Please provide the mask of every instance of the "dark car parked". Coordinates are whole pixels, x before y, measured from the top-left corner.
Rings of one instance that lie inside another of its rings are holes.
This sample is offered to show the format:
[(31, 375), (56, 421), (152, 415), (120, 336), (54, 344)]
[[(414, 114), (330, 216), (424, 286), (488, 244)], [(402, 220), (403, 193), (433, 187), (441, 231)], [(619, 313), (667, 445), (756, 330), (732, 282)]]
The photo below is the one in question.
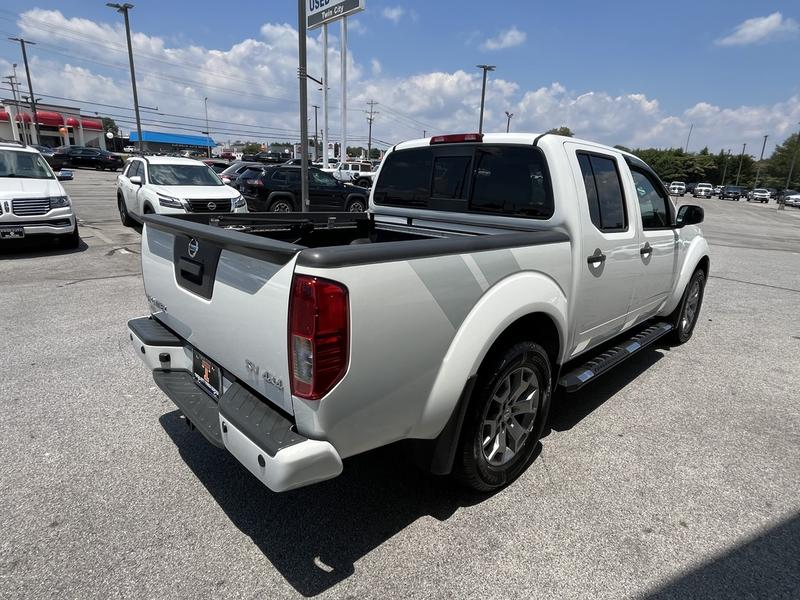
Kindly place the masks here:
[(76, 168), (78, 167), (93, 168), (100, 170), (111, 170), (116, 171), (120, 169), (124, 166), (124, 162), (122, 158), (110, 152), (96, 148), (76, 146), (66, 146), (55, 149), (54, 157), (64, 160), (65, 165)]
[[(255, 179), (247, 180), (240, 189), (247, 202), (249, 212), (293, 212), (301, 210), (301, 168), (294, 166), (282, 166), (264, 169), (263, 173)], [(312, 167), (309, 171), (309, 197), (311, 211), (350, 212), (364, 212), (368, 205), (368, 198), (363, 189), (338, 181), (330, 174)]]
[(287, 154), (275, 151), (267, 151), (265, 152), (260, 152), (256, 154), (251, 154), (243, 155), (243, 160), (248, 161), (254, 161), (266, 164), (273, 164), (278, 165), (284, 163), (287, 159)]
[(202, 162), (211, 168), (215, 173), (219, 174), (221, 173), (230, 166), (229, 161), (216, 159), (203, 159)]
[(63, 168), (66, 164), (64, 156), (57, 155), (54, 149), (46, 146), (38, 145), (31, 145), (31, 147), (39, 151), (42, 156), (52, 169), (57, 172)]
[(720, 199), (725, 199), (740, 200), (742, 196), (746, 193), (745, 188), (741, 186), (727, 185), (723, 187), (723, 188), (719, 196)]
[(264, 168), (261, 163), (250, 161), (236, 161), (229, 164), (229, 166), (219, 174), (219, 175), (223, 182), (237, 189), (240, 175), (251, 168)]

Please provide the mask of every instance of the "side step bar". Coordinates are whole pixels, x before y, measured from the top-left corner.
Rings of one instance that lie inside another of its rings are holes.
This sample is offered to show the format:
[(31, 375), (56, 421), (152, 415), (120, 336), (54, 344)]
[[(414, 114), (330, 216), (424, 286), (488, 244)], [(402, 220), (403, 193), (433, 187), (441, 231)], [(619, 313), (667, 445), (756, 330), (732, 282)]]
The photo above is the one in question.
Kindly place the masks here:
[(563, 387), (568, 392), (573, 392), (578, 390), (586, 384), (614, 367), (627, 358), (655, 342), (673, 330), (673, 325), (665, 322), (659, 322), (647, 328), (628, 339), (606, 350), (574, 369), (568, 372), (559, 379), (559, 386)]

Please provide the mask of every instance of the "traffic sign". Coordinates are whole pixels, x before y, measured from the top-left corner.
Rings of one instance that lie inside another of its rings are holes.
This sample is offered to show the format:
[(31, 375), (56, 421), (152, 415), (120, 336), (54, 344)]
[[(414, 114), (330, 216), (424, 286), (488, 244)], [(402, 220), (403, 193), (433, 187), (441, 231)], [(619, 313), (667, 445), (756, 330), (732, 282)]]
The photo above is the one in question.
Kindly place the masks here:
[(306, 17), (308, 29), (313, 29), (321, 26), (326, 23), (330, 23), (363, 10), (365, 0), (305, 0), (308, 1)]

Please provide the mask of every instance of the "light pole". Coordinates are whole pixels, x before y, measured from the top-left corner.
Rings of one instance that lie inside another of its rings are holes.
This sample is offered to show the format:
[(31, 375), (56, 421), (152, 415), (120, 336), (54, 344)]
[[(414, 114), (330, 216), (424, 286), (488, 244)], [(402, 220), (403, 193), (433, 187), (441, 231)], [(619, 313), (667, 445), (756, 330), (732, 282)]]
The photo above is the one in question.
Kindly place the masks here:
[(723, 186), (725, 185), (725, 178), (727, 173), (728, 163), (730, 159), (731, 155), (731, 150), (729, 149), (725, 158), (724, 168), (720, 185)]
[(207, 140), (206, 138), (207, 152), (207, 157), (211, 159), (211, 144), (209, 124), (208, 113), (208, 98), (204, 97), (205, 118), (206, 124), (206, 132)]
[(135, 6), (127, 2), (123, 4), (115, 3), (106, 3), (106, 6), (114, 9), (118, 12), (123, 14), (124, 18), (126, 33), (132, 89), (136, 122), (137, 128), (139, 153), (143, 155), (143, 147), (142, 132), (135, 73), (134, 61), (132, 47), (129, 19), (129, 10)]
[[(307, 45), (306, 0), (298, 0), (298, 53), (299, 65), (298, 69), (299, 85), (300, 114), (299, 116), (301, 133), (300, 137), (302, 150), (301, 157), (301, 211), (309, 212), (308, 159), (307, 147), (308, 141), (307, 103), (308, 99), (307, 80)], [(327, 86), (327, 77), (323, 77), (323, 86)]]
[(481, 96), (480, 114), (479, 121), (479, 133), (482, 133), (483, 129), (483, 121), (484, 111), (485, 95), (487, 79), (487, 73), (490, 71), (494, 71), (496, 67), (495, 65), (491, 65), (481, 64), (476, 67), (482, 69), (483, 73), (482, 89)]
[(736, 178), (736, 182), (735, 185), (738, 186), (740, 177), (743, 160), (743, 158), (746, 146), (746, 143), (744, 143), (740, 157), (740, 160)]
[(760, 174), (761, 164), (763, 160), (764, 153), (768, 135), (764, 135), (764, 139), (761, 152), (756, 174), (754, 186), (753, 187), (754, 189), (758, 187), (759, 176)]
[(684, 152), (688, 154), (688, 148), (690, 139), (693, 129), (693, 124), (694, 123), (690, 124), (690, 129), (687, 138)]
[(514, 114), (509, 112), (510, 111), (505, 111), (505, 115), (507, 116), (507, 127), (506, 132), (508, 133), (510, 130), (510, 121)]
[(34, 44), (36, 43), (25, 40), (22, 38), (9, 38), (9, 40), (20, 42), (23, 58), (30, 97), (30, 102), (33, 122), (36, 133), (36, 142), (37, 144), (41, 143), (39, 123), (36, 112), (36, 104), (35, 93), (33, 89), (28, 62), (26, 48), (26, 44)]

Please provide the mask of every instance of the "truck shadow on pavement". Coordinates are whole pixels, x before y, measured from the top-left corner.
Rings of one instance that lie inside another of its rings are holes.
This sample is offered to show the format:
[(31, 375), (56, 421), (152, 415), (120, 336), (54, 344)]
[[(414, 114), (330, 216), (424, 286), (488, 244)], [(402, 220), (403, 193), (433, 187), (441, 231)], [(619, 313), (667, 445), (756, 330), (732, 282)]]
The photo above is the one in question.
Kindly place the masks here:
[[(198, 432), (189, 430), (178, 410), (162, 415), (159, 422), (175, 444), (182, 458), (235, 525), (253, 541), (287, 581), (303, 596), (316, 596), (354, 574), (354, 563), (419, 519), (428, 516), (444, 522), (459, 509), (485, 501), (488, 496), (469, 492), (448, 478), (429, 475), (416, 468), (402, 445), (395, 444), (344, 460), (344, 472), (335, 479), (278, 495), (267, 489), (228, 453), (207, 443)], [(557, 399), (551, 412), (550, 428), (561, 431), (570, 429), (662, 357), (662, 353), (650, 350), (631, 358), (625, 368), (616, 369), (578, 393)]]
[(785, 599), (796, 598), (800, 587), (800, 570), (797, 551), (800, 546), (800, 512), (792, 516), (761, 534), (744, 542), (733, 549), (674, 579), (658, 589), (642, 597), (651, 600), (680, 600), (694, 598), (718, 598), (735, 599), (756, 598)]
[(454, 485), (448, 478), (431, 476), (417, 469), (399, 445), (392, 445), (344, 460), (344, 472), (337, 478), (308, 487), (278, 494), (267, 489), (229, 454), (208, 444), (199, 433), (188, 429), (177, 410), (160, 417), (161, 425), (174, 442), (186, 463), (235, 525), (253, 541), (291, 586), (304, 596), (315, 596), (353, 575), (355, 562), (422, 517), (431, 516), (440, 521), (448, 519), (458, 508), (475, 504), (487, 498)]
[(81, 253), (89, 249), (85, 241), (81, 240), (78, 248), (68, 248), (60, 245), (56, 242), (52, 240), (39, 240), (27, 238), (26, 239), (4, 240), (0, 244), (0, 259), (5, 260), (21, 259), (54, 256), (58, 256)]

